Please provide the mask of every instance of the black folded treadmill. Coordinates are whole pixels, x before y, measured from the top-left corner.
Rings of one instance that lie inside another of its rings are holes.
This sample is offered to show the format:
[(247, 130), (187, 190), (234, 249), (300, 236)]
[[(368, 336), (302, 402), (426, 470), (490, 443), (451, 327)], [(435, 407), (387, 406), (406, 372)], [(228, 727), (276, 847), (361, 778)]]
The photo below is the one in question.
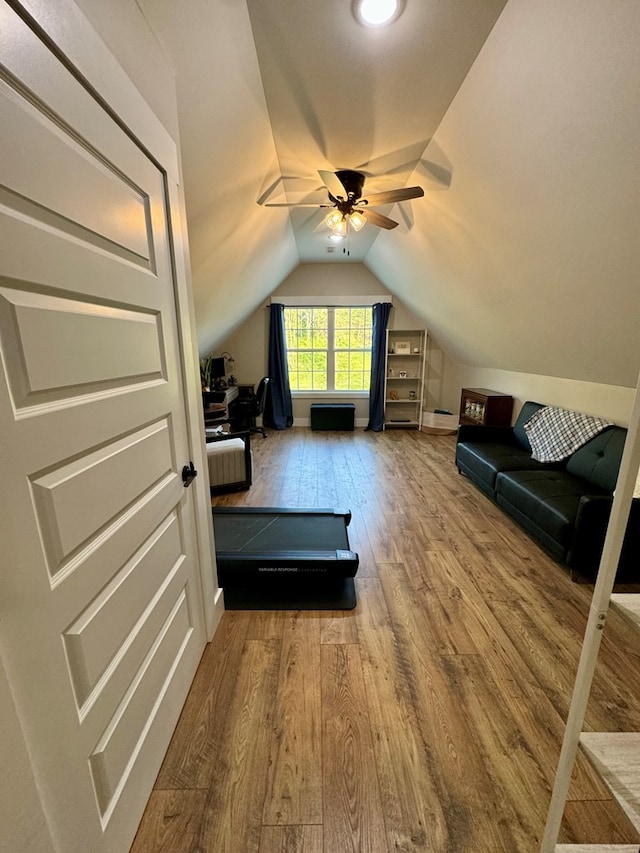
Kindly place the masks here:
[(351, 520), (351, 512), (327, 508), (295, 509), (252, 507), (213, 507), (212, 511), (219, 585), (223, 590), (226, 609), (352, 609), (356, 603), (354, 578), (359, 566), (358, 554), (350, 549), (347, 528)]

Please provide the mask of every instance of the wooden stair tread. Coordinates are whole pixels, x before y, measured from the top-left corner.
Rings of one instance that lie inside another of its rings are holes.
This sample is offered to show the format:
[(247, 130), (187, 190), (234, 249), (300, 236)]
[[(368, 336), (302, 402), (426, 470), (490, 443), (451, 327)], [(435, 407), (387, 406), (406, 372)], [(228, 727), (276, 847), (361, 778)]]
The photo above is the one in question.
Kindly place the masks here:
[(583, 732), (580, 736), (580, 742), (585, 753), (593, 764), (630, 820), (634, 827), (640, 831), (640, 732), (623, 732), (605, 733)]
[(634, 593), (613, 593), (610, 599), (611, 605), (625, 618), (633, 623), (636, 627), (640, 627), (640, 594)]
[(555, 847), (556, 853), (639, 853), (640, 847), (638, 844), (560, 844)]

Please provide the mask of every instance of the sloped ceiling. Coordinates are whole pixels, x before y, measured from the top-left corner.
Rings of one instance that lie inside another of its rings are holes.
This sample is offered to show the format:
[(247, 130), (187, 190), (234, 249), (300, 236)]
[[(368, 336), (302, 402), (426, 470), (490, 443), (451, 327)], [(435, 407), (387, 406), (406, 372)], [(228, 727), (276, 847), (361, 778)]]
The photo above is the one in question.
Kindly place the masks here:
[(510, 0), (433, 139), (452, 164), (452, 183), (447, 193), (431, 194), (424, 205), (413, 204), (414, 225), (387, 242), (376, 241), (366, 262), (385, 284), (422, 315), (442, 346), (461, 363), (631, 387), (636, 384), (640, 362), (640, 242), (637, 237), (640, 208), (640, 57), (637, 47), (640, 30), (640, 6), (632, 1), (607, 4), (569, 0), (561, 4)]
[(350, 239), (350, 253), (337, 262), (361, 261), (422, 319), (445, 351), (462, 363), (626, 386), (635, 386), (640, 360), (640, 310), (638, 216), (640, 208), (639, 154), (640, 108), (640, 8), (635, 0), (604, 4), (596, 0), (485, 0), (407, 0), (403, 15), (387, 30), (365, 30), (354, 21), (349, 0), (308, 4), (289, 0), (189, 0), (139, 0), (175, 68), (200, 350), (209, 350), (242, 322), (300, 261), (329, 261), (326, 235), (316, 230), (321, 214), (312, 209), (287, 210), (263, 207), (257, 202), (323, 199), (317, 169), (361, 168), (370, 191), (420, 183), (426, 197), (382, 210), (401, 224), (385, 233), (370, 225)]

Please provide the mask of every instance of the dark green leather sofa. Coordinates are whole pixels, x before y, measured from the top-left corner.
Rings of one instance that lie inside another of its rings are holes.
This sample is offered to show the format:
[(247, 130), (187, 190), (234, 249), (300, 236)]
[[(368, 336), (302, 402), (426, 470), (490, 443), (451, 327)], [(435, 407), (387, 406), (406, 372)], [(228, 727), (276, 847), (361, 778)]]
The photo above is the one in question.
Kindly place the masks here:
[[(533, 459), (524, 424), (543, 404), (526, 401), (513, 427), (490, 427), (461, 425), (458, 432), (455, 459), (457, 468), (516, 521), (555, 558), (570, 568), (573, 579), (584, 578), (592, 581), (597, 573), (627, 430), (618, 426), (609, 427), (581, 447), (561, 463), (541, 463)], [(640, 582), (640, 499), (634, 499), (617, 574), (617, 582)]]

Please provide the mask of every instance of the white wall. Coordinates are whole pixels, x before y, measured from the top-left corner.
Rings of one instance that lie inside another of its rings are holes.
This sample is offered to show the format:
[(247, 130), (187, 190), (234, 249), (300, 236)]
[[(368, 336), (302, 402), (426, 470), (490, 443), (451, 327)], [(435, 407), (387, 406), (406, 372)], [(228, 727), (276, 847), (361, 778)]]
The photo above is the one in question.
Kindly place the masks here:
[(514, 397), (514, 420), (525, 400), (532, 400), (549, 405), (555, 405), (608, 419), (622, 426), (628, 426), (634, 397), (635, 389), (546, 376), (491, 369), (475, 368), (451, 363), (447, 365), (447, 382), (443, 398), (445, 407), (457, 413), (459, 409), (461, 388), (482, 387), (509, 394)]
[[(333, 297), (372, 295), (388, 296), (389, 292), (364, 265), (357, 263), (318, 264), (300, 264), (272, 294), (271, 298), (275, 301), (284, 296), (322, 296), (330, 305)], [(255, 384), (267, 371), (268, 312), (264, 303), (249, 316), (245, 323), (222, 343), (216, 353), (226, 350), (234, 356), (233, 373), (240, 383), (249, 382)], [(389, 328), (420, 328), (419, 320), (395, 297)], [(308, 422), (311, 397), (295, 397), (293, 403), (295, 425), (303, 425)], [(357, 422), (368, 421), (368, 398), (355, 398)]]
[[(412, 212), (412, 222), (393, 231), (393, 239), (377, 239), (365, 261), (381, 281), (423, 319), (447, 353), (459, 363), (521, 373), (560, 377), (615, 386), (635, 387), (640, 361), (640, 310), (638, 216), (640, 208), (640, 145), (640, 113), (638, 99), (640, 18), (637, 0), (509, 0), (424, 154), (423, 161), (433, 161), (451, 171), (451, 185), (437, 192), (426, 189), (425, 198), (403, 205)], [(408, 183), (428, 181), (427, 167), (421, 164)]]
[(105, 42), (114, 56), (168, 131), (174, 140), (179, 140), (175, 77), (171, 63), (136, 2), (132, 0), (74, 0)]
[(287, 210), (266, 210), (256, 202), (279, 178), (280, 173), (247, 6), (245, 0), (190, 0), (184, 4), (173, 0), (137, 0), (175, 65), (180, 133), (198, 340), (202, 353), (220, 347), (220, 341), (243, 322), (297, 264), (298, 256)]

